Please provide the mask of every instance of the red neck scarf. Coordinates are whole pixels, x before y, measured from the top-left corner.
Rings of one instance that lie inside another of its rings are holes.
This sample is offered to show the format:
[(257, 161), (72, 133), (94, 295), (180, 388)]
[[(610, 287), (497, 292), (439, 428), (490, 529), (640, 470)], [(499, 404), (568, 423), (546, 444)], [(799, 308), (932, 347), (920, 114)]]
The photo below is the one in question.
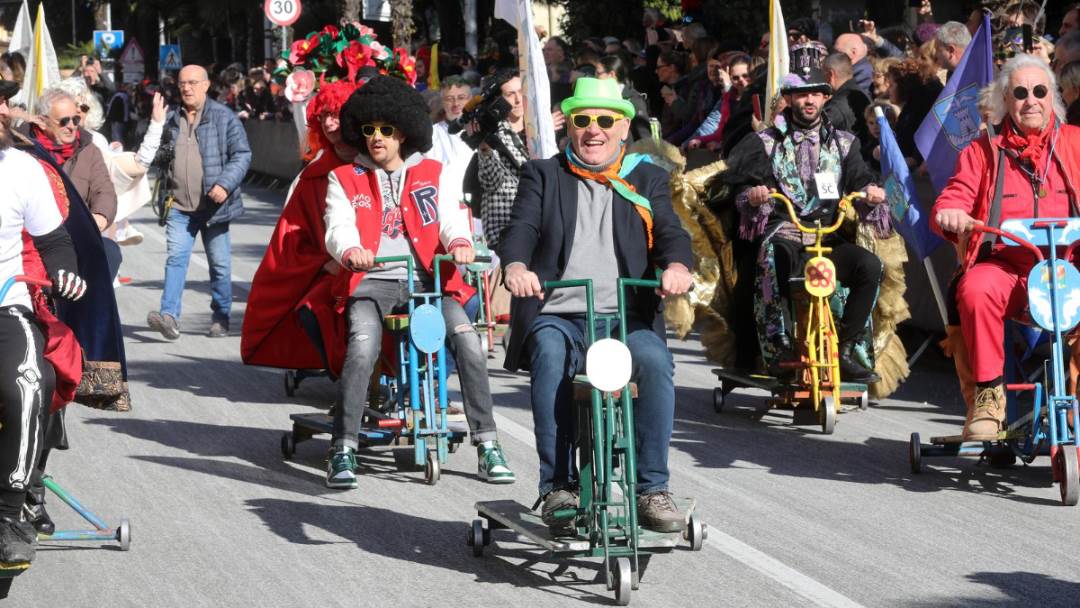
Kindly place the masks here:
[(1057, 124), (1052, 122), (1040, 132), (1023, 135), (1013, 124), (1013, 120), (1009, 119), (1005, 123), (1002, 133), (1004, 147), (1015, 152), (1020, 160), (1027, 160), (1033, 170), (1038, 171), (1045, 166), (1044, 162), (1049, 150), (1049, 145)]
[(71, 144), (58, 144), (49, 137), (48, 133), (36, 126), (31, 126), (31, 132), (34, 138), (51, 156), (58, 166), (63, 166), (65, 162), (74, 156), (76, 150), (79, 144), (82, 130), (76, 131), (76, 138)]

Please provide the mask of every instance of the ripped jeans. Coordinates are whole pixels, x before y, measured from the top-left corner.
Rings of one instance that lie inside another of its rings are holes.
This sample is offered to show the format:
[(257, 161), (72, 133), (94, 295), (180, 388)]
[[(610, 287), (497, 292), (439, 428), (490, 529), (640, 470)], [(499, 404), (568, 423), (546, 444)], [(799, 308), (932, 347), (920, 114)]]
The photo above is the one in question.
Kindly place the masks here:
[[(333, 448), (358, 447), (357, 439), (374, 367), (378, 362), (382, 344), (383, 316), (406, 309), (409, 297), (408, 283), (404, 280), (368, 278), (363, 280), (349, 299), (346, 310), (348, 326), (346, 355), (339, 384), (339, 406), (334, 409)], [(473, 444), (498, 439), (493, 413), (493, 402), (487, 375), (487, 359), (478, 334), (459, 303), (448, 296), (442, 299), (442, 311), (446, 326), (447, 348), (456, 359), (465, 411)], [(424, 291), (431, 291), (431, 284), (417, 286)]]

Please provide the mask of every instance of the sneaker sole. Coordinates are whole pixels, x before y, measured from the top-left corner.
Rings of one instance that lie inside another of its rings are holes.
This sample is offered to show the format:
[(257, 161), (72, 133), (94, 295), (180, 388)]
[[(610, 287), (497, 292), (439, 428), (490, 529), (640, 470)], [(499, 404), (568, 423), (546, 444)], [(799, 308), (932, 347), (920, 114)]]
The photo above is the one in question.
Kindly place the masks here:
[(329, 488), (334, 489), (355, 489), (359, 486), (356, 481), (348, 482), (336, 482), (326, 481), (325, 485)]
[(513, 484), (516, 480), (516, 476), (512, 475), (508, 476), (490, 477), (484, 474), (478, 474), (479, 478), (489, 484), (504, 485)]

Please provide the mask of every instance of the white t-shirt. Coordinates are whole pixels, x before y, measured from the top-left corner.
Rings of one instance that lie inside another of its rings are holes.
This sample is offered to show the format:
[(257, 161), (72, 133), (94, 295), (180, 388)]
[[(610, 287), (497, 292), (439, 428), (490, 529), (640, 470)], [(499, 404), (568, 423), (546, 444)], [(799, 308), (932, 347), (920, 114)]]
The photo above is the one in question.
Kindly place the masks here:
[(461, 191), (467, 168), (475, 152), (461, 139), (460, 133), (450, 134), (446, 120), (433, 125), (432, 142), (432, 148), (425, 156), (440, 161), (443, 165), (442, 183), (454, 183), (458, 191)]
[[(47, 175), (37, 160), (25, 152), (10, 148), (0, 152), (0, 284), (9, 278), (24, 273), (22, 232), (24, 228), (33, 236), (40, 236), (56, 230), (62, 223), (62, 217), (57, 206)], [(0, 306), (22, 305), (28, 308), (32, 305), (24, 283), (16, 283), (1, 302)]]

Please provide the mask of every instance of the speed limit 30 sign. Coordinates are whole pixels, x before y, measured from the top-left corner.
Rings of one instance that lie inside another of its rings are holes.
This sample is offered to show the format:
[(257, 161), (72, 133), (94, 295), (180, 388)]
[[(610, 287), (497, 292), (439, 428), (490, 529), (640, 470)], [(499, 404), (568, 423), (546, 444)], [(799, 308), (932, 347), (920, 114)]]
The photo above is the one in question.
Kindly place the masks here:
[(301, 13), (301, 4), (300, 0), (266, 0), (264, 4), (264, 12), (268, 19), (276, 25), (284, 27), (292, 25), (299, 17)]

